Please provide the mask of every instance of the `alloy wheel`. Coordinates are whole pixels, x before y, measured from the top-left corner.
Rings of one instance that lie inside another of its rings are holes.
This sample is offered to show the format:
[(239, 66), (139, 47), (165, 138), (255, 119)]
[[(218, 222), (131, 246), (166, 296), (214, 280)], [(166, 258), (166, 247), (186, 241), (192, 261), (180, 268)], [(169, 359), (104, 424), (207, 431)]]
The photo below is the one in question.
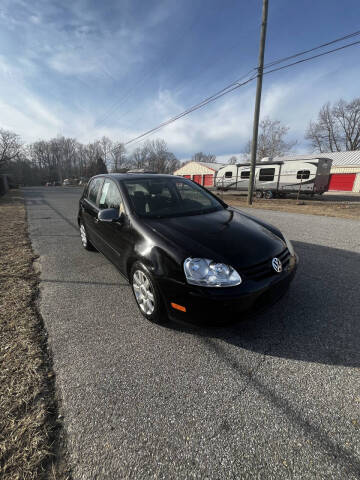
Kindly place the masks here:
[(149, 279), (144, 272), (140, 270), (136, 270), (133, 275), (133, 281), (132, 285), (134, 290), (136, 300), (140, 308), (145, 315), (150, 315), (154, 312), (155, 308), (155, 299), (154, 294), (151, 283)]
[(87, 241), (87, 237), (84, 225), (81, 222), (80, 227), (80, 234), (82, 243), (85, 248), (86, 248), (88, 243)]

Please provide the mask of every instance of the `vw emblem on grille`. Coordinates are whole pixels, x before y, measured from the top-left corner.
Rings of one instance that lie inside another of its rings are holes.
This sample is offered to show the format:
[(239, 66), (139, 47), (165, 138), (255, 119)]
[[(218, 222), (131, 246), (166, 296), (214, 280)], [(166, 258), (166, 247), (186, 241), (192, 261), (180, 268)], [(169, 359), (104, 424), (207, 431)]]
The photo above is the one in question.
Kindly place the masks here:
[(281, 261), (277, 258), (276, 257), (272, 259), (272, 265), (273, 269), (278, 273), (281, 273), (282, 271), (282, 265)]

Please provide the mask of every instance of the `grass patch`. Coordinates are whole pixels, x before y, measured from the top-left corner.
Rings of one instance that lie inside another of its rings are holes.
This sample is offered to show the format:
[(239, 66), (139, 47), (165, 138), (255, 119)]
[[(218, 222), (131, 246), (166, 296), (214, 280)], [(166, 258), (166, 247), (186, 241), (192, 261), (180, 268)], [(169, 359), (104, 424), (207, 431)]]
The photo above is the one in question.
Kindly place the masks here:
[(27, 231), (26, 211), (21, 191), (13, 191), (0, 199), (0, 391), (0, 477), (9, 480), (68, 479), (69, 475), (62, 455), (59, 454), (61, 441), (61, 425), (58, 419), (58, 412), (55, 394), (54, 376), (48, 351), (46, 333), (36, 306), (38, 291), (38, 276), (34, 269), (35, 256), (32, 250)]
[[(265, 209), (269, 210), (282, 211), (293, 213), (297, 213), (335, 217), (360, 220), (360, 203), (340, 202), (335, 202), (301, 199), (302, 204), (298, 205), (296, 199), (272, 199), (268, 200), (264, 199), (258, 199), (254, 198), (252, 208)], [(247, 202), (247, 196), (228, 194), (223, 195), (218, 192), (216, 193), (227, 203), (236, 207), (248, 207)]]

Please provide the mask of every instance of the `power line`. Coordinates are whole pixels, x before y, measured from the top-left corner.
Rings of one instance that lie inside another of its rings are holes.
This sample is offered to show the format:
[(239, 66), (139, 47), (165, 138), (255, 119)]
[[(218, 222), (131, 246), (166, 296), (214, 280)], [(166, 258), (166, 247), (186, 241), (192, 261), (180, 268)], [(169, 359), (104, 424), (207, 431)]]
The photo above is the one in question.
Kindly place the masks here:
[[(138, 141), (151, 134), (187, 115), (201, 108), (223, 96), (253, 81), (257, 76), (257, 74), (240, 83), (239, 82), (240, 79), (230, 84), (214, 94), (206, 98), (197, 104), (190, 107), (184, 111), (169, 119), (163, 122), (157, 126), (130, 140), (123, 145), (128, 145)], [(355, 45), (360, 44), (360, 41), (356, 41), (321, 53), (286, 65), (269, 70), (264, 72), (264, 75), (268, 74), (317, 58)], [(273, 62), (264, 67), (264, 69), (276, 64)], [(284, 60), (281, 59), (275, 62), (277, 64)], [(258, 69), (252, 69), (247, 73), (249, 74), (253, 71)], [(301, 53), (295, 54), (297, 57)], [(111, 151), (116, 151), (116, 147)], [(320, 48), (319, 46), (314, 48)]]
[[(222, 92), (222, 91), (227, 89), (236, 84), (240, 82), (247, 77), (256, 69), (252, 68), (247, 73), (243, 75), (238, 79), (230, 84), (219, 92), (216, 93), (218, 93)], [(131, 111), (131, 109), (130, 109), (124, 113), (120, 118), (120, 119), (125, 116), (125, 115)], [(141, 115), (135, 122), (141, 118)]]
[(283, 66), (264, 72), (264, 76), (266, 74), (272, 73), (298, 64), (329, 54), (343, 49), (359, 44), (360, 44), (360, 41), (356, 41), (346, 45), (332, 49), (328, 51), (320, 53), (321, 54), (314, 55), (305, 59), (299, 60)]
[[(119, 110), (120, 105), (124, 104), (130, 97), (131, 93), (136, 92), (136, 88), (139, 84), (144, 82), (147, 78), (151, 77), (154, 72), (158, 69), (160, 65), (163, 65), (165, 60), (174, 55), (172, 50), (170, 53), (163, 56), (157, 64), (144, 76), (134, 85), (130, 88), (124, 96), (120, 98), (119, 102), (115, 102), (112, 107), (110, 107), (109, 111), (103, 114), (98, 121), (101, 125), (109, 116), (117, 114), (117, 110)], [(201, 16), (203, 16), (204, 11), (200, 7), (200, 10), (188, 28), (183, 31), (183, 33), (178, 36), (177, 39), (183, 39), (188, 31), (191, 31), (193, 27)], [(117, 117), (117, 121), (121, 120), (125, 116), (132, 111), (132, 107), (129, 107), (126, 111), (121, 113), (120, 117)], [(237, 43), (231, 47), (227, 51), (239, 45)], [(224, 14), (225, 10), (226, 9), (222, 9), (220, 14)], [(216, 40), (213, 42), (216, 43)]]
[[(303, 51), (298, 52), (292, 55), (275, 60), (269, 63), (264, 65), (264, 69), (289, 60), (306, 54), (333, 44), (356, 36), (360, 35), (360, 30), (359, 30), (333, 40)], [(136, 91), (137, 87), (147, 79), (150, 76), (167, 57), (168, 56), (164, 56), (155, 66), (150, 72), (140, 79), (140, 81), (133, 85), (119, 101), (114, 103), (112, 107), (97, 121), (101, 123), (107, 119), (110, 115), (114, 114), (118, 107), (127, 100), (132, 92)], [(190, 30), (197, 20), (199, 15), (196, 15), (194, 20), (191, 24), (188, 30)], [(132, 109), (128, 109), (125, 113), (122, 114), (120, 118), (122, 118), (128, 114)], [(252, 68), (249, 73), (256, 70), (256, 68)]]
[(267, 68), (299, 56), (301, 56), (324, 47), (331, 45), (340, 41), (341, 41), (360, 35), (360, 30), (355, 32), (354, 32), (336, 39), (320, 45), (307, 50), (302, 51), (294, 54), (290, 56), (268, 63), (264, 65), (264, 68)]
[(199, 109), (221, 97), (240, 87), (245, 85), (255, 79), (256, 75), (252, 77), (241, 83), (234, 83), (226, 87), (215, 94), (205, 99), (199, 103), (191, 107), (177, 115), (171, 118), (150, 130), (140, 135), (129, 141), (124, 143), (125, 146), (136, 141), (160, 129), (193, 112), (194, 111)]

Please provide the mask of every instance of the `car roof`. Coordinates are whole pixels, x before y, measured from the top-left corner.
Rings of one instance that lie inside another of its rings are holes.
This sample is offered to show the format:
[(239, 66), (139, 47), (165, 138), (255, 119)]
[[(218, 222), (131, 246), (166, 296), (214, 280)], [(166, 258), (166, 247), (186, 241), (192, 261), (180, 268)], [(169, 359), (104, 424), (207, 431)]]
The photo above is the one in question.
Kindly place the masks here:
[(161, 174), (131, 173), (111, 173), (109, 174), (102, 174), (94, 176), (96, 177), (103, 177), (112, 178), (117, 180), (120, 181), (128, 179), (134, 180), (141, 179), (151, 179), (155, 178), (157, 179), (176, 178), (180, 178), (184, 180), (186, 180), (182, 177), (176, 176), (168, 174)]

